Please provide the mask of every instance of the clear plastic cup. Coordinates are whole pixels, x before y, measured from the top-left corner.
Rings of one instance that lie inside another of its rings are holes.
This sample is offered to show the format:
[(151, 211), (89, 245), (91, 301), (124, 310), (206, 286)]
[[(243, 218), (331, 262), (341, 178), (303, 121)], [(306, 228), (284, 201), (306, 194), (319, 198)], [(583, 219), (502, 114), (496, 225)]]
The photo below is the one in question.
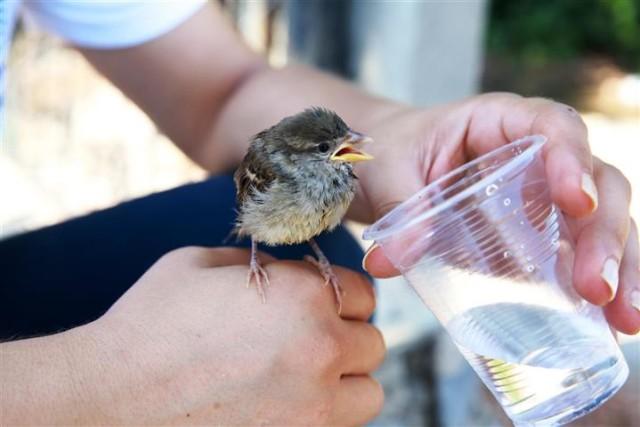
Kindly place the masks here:
[(488, 153), (434, 181), (364, 231), (364, 238), (378, 243), (387, 257), (405, 277), (445, 328), (462, 353), (516, 425), (560, 425), (582, 416), (598, 407), (622, 386), (628, 375), (628, 367), (600, 309), (582, 299), (572, 287), (574, 247), (560, 210), (552, 203), (545, 175), (542, 148), (547, 140), (542, 136), (529, 136)]

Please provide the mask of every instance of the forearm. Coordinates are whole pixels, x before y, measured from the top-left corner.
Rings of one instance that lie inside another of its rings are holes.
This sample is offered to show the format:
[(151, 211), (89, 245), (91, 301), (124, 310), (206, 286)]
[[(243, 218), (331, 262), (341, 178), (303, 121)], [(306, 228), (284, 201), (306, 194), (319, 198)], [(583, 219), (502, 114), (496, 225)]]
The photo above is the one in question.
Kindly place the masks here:
[[(365, 133), (379, 121), (405, 107), (387, 100), (370, 95), (347, 81), (302, 65), (292, 65), (282, 69), (262, 68), (254, 73), (229, 96), (213, 124), (210, 142), (203, 146), (202, 158), (207, 159), (216, 157), (222, 151), (229, 153), (229, 167), (240, 161), (246, 150), (250, 137), (260, 131), (276, 123), (285, 116), (293, 114), (311, 106), (322, 106), (335, 110), (354, 129)], [(205, 160), (209, 165), (215, 162)]]
[(275, 123), (285, 116), (314, 105), (335, 109), (353, 128), (366, 132), (369, 126), (397, 107), (393, 104), (367, 94), (345, 81), (303, 66), (290, 66), (280, 70), (270, 68), (262, 57), (251, 51), (238, 35), (215, 3), (211, 2), (182, 25), (167, 34), (144, 44), (130, 48), (112, 50), (80, 49), (89, 61), (147, 113), (152, 120), (192, 159), (211, 172), (218, 173), (234, 167), (244, 154), (250, 136)]
[(1, 396), (0, 401), (0, 425), (95, 424), (105, 420), (100, 417), (103, 412), (99, 407), (97, 392), (99, 386), (105, 390), (113, 379), (103, 371), (108, 366), (99, 359), (101, 352), (99, 341), (86, 329), (82, 327), (49, 336), (15, 341), (0, 344), (0, 359), (2, 363), (0, 371)]

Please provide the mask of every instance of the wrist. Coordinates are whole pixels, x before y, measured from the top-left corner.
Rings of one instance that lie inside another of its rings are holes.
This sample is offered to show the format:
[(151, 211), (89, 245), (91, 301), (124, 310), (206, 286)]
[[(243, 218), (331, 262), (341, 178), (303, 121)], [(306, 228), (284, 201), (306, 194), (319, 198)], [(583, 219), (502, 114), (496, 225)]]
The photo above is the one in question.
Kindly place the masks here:
[(354, 120), (353, 125), (354, 129), (374, 138), (375, 143), (379, 139), (384, 137), (385, 124), (392, 121), (396, 118), (410, 113), (416, 111), (416, 108), (412, 106), (384, 98), (375, 97), (371, 97), (370, 101), (366, 110), (362, 112), (362, 115)]
[(96, 385), (95, 364), (86, 357), (91, 354), (94, 341), (85, 337), (85, 327), (83, 326), (59, 334), (4, 343), (0, 345), (3, 367), (0, 373), (1, 383), (10, 387), (11, 393), (3, 394), (1, 405), (2, 418), (0, 424), (66, 424), (73, 423), (92, 424), (99, 421), (90, 415), (98, 412), (93, 410), (96, 403), (95, 395)]
[(80, 416), (81, 424), (129, 424), (139, 416), (143, 420), (144, 413), (136, 414), (137, 409), (141, 408), (141, 402), (146, 402), (144, 393), (151, 392), (152, 387), (143, 390), (145, 379), (149, 380), (149, 362), (141, 357), (141, 347), (147, 344), (147, 339), (138, 333), (139, 328), (106, 314), (94, 322), (69, 331), (69, 361), (71, 366), (78, 366), (79, 370), (74, 370), (71, 377), (74, 385), (75, 401), (84, 411)]
[(362, 162), (355, 165), (355, 172), (358, 177), (358, 189), (354, 200), (350, 207), (348, 214), (349, 218), (362, 223), (371, 223), (377, 220), (390, 206), (399, 202), (387, 189), (398, 176), (399, 168), (406, 166), (405, 152), (411, 149), (412, 141), (419, 139), (421, 134), (426, 133), (418, 129), (422, 128), (426, 129), (430, 126), (426, 110), (400, 104), (388, 103), (377, 110), (369, 126), (362, 131), (373, 138), (374, 142), (364, 147), (365, 151), (373, 156), (375, 160), (368, 162)]
[(69, 330), (55, 336), (56, 340), (49, 343), (53, 352), (59, 351), (61, 364), (50, 368), (52, 375), (58, 375), (61, 386), (61, 399), (57, 399), (58, 413), (60, 423), (69, 423), (85, 425), (112, 424), (121, 424), (131, 420), (128, 410), (137, 398), (134, 391), (141, 371), (134, 362), (136, 353), (133, 344), (133, 328), (119, 327), (106, 315), (96, 321)]

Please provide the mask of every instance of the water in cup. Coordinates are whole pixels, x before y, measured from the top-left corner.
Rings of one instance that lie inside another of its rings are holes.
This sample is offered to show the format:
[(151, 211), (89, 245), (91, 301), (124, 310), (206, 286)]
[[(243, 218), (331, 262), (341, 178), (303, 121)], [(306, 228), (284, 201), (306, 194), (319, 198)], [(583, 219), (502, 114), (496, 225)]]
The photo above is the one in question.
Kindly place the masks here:
[[(588, 411), (591, 405), (583, 408), (584, 402), (590, 400), (592, 395), (600, 397), (592, 403), (596, 406), (609, 396), (605, 393), (610, 385), (626, 378), (626, 364), (620, 372), (621, 355), (614, 348), (603, 352), (601, 336), (610, 332), (586, 317), (540, 306), (517, 303), (501, 303), (476, 307), (454, 317), (447, 326), (458, 347), (516, 424), (525, 425), (529, 422), (566, 422), (580, 416), (583, 411)], [(522, 334), (521, 330), (535, 330), (536, 334)], [(552, 419), (545, 419), (545, 414), (554, 414)], [(494, 339), (497, 335), (502, 336), (500, 340)]]

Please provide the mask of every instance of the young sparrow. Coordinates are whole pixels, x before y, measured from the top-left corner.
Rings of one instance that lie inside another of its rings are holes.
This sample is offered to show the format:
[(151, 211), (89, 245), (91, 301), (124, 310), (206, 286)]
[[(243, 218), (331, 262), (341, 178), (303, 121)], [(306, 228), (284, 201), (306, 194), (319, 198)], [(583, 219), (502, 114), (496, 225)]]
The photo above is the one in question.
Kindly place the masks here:
[(369, 142), (373, 140), (350, 129), (336, 113), (323, 108), (310, 108), (298, 114), (285, 118), (275, 125), (253, 137), (248, 152), (234, 175), (237, 192), (238, 216), (234, 231), (238, 237), (251, 236), (251, 258), (247, 284), (255, 277), (257, 290), (265, 302), (265, 286), (269, 285), (269, 280), (257, 257), (257, 242), (271, 245), (294, 244), (308, 241), (318, 259), (308, 256), (304, 259), (317, 267), (325, 280), (325, 285), (331, 283), (340, 312), (342, 300), (342, 291), (329, 262), (313, 238), (326, 230), (332, 230), (340, 223), (355, 195), (357, 178), (353, 171), (353, 163), (374, 158), (356, 148), (353, 144)]

